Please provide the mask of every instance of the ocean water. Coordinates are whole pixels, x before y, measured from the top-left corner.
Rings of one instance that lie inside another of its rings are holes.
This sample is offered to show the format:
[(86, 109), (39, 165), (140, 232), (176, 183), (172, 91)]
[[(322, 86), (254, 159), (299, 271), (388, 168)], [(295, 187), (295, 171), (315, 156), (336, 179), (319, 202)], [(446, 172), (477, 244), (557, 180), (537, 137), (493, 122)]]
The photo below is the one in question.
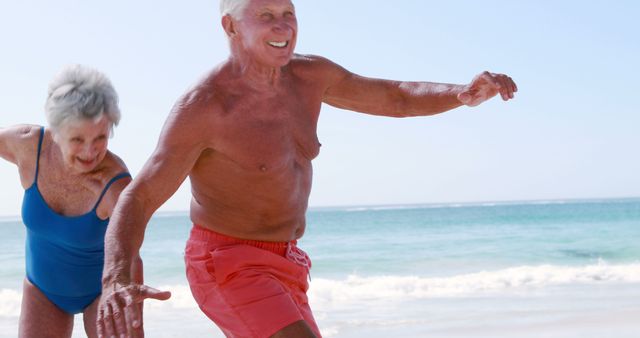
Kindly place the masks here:
[[(640, 337), (640, 199), (603, 200), (390, 206), (312, 209), (308, 213), (308, 230), (298, 245), (310, 254), (313, 262), (309, 300), (324, 337), (611, 337)], [(151, 301), (145, 304), (146, 337), (224, 337), (221, 333), (199, 310), (192, 299), (184, 275), (183, 253), (190, 226), (186, 213), (154, 215), (149, 225), (142, 250), (147, 284), (172, 291), (173, 297), (167, 302)], [(24, 274), (24, 227), (19, 219), (0, 219), (0, 337), (15, 337), (20, 308), (21, 284)], [(79, 316), (73, 337), (84, 337)]]

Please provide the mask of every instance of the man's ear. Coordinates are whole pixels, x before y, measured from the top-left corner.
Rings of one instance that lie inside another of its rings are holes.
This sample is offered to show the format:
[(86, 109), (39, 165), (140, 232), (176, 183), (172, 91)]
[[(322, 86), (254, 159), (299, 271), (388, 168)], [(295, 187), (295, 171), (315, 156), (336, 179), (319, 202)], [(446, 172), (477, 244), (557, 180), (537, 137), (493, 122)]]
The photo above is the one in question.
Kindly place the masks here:
[(228, 37), (231, 38), (236, 35), (236, 32), (235, 21), (231, 15), (228, 14), (223, 16), (221, 20), (222, 26)]

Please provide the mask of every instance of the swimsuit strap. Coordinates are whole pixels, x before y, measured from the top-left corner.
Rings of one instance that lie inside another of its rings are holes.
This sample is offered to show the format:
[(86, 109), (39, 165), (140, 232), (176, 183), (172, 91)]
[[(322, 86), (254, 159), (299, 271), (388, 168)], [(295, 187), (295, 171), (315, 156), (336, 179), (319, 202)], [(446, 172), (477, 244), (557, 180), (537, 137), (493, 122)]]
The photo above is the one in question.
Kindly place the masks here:
[(37, 152), (36, 164), (35, 177), (34, 182), (37, 183), (39, 170), (39, 161), (41, 150), (42, 145), (44, 136), (44, 127), (41, 127), (40, 132), (38, 145)]
[(103, 190), (98, 200), (93, 209), (96, 210), (101, 201), (104, 196), (112, 184), (118, 180), (125, 177), (131, 177), (130, 173), (126, 172), (122, 172), (111, 179), (107, 184)]

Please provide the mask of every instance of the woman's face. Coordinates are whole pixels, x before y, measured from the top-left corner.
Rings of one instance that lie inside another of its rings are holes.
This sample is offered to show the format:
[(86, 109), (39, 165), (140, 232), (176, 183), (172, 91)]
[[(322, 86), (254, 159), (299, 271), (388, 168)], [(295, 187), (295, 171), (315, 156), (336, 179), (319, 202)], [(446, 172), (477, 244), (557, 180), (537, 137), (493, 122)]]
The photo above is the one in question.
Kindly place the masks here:
[(96, 120), (89, 119), (71, 120), (66, 122), (54, 131), (54, 140), (61, 150), (64, 162), (68, 169), (75, 173), (86, 173), (92, 171), (98, 166), (106, 156), (111, 123), (104, 115)]

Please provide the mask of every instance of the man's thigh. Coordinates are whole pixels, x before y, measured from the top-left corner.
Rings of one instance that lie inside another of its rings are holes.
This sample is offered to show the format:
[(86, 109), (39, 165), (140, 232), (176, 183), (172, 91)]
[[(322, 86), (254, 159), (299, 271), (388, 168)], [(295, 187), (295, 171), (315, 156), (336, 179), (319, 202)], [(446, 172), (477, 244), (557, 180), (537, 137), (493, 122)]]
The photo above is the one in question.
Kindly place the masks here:
[(293, 323), (279, 331), (274, 334), (271, 338), (321, 338), (315, 335), (306, 321), (298, 321)]
[[(206, 315), (211, 319), (228, 335), (242, 337), (268, 337), (292, 325), (291, 331), (299, 328), (297, 322), (304, 324), (309, 332), (313, 332), (305, 322), (305, 319), (313, 321), (304, 292), (295, 282), (295, 278), (289, 278), (283, 273), (288, 269), (279, 269), (279, 260), (285, 260), (280, 256), (274, 262), (272, 257), (263, 261), (257, 257), (261, 256), (254, 250), (261, 250), (253, 247), (235, 247), (233, 258), (238, 254), (244, 258), (241, 265), (234, 264), (230, 256), (221, 257), (213, 250), (206, 254), (200, 255), (194, 250), (189, 250), (185, 258), (187, 269), (187, 275), (195, 300)], [(314, 322), (313, 327), (317, 329)]]

